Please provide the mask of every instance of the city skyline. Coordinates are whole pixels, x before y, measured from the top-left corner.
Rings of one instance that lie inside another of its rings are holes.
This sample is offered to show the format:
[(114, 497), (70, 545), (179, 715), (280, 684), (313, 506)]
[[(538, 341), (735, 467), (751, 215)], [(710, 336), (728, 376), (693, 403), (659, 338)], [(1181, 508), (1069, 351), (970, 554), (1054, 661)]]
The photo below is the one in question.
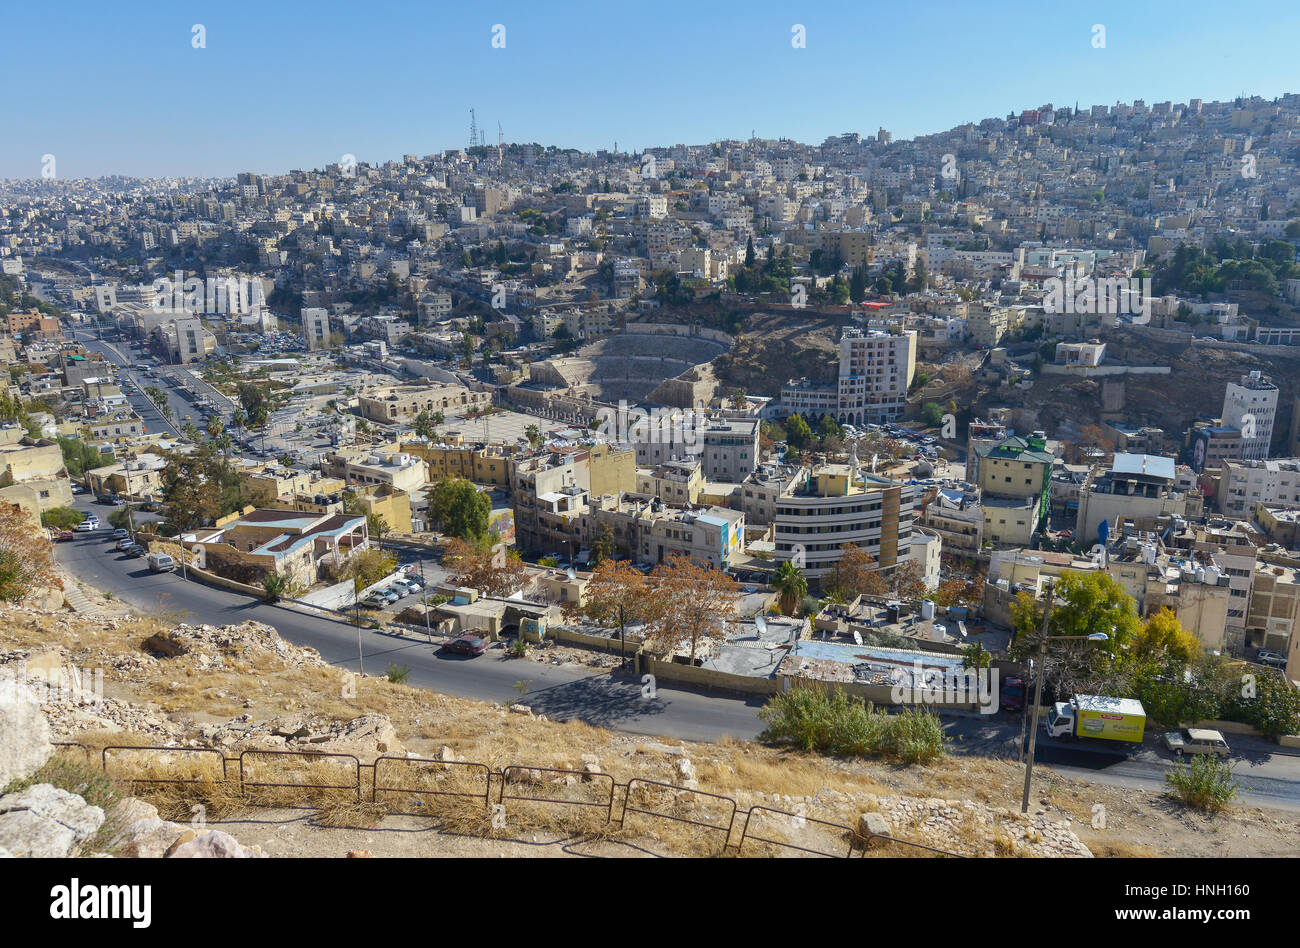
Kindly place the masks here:
[[(77, 3), (55, 50), (47, 25), (33, 9), (10, 11), (10, 77), (44, 98), (40, 111), (0, 106), (9, 133), (0, 144), (0, 179), (41, 178), (46, 155), (56, 157), (56, 177), (228, 177), (247, 169), (272, 174), (338, 162), (346, 153), (371, 164), (466, 146), (472, 107), (487, 141), (528, 142), (593, 151), (617, 147), (622, 151), (731, 139), (788, 138), (813, 144), (843, 132), (888, 129), (901, 141), (1051, 102), (1063, 106), (1260, 96), (1268, 100), (1296, 88), (1283, 39), (1300, 15), (1280, 3), (1261, 3), (1248, 21), (1219, 23), (1211, 36), (1200, 29), (1196, 11), (1166, 3), (1133, 10), (1119, 3), (1098, 3), (1081, 12), (1028, 19), (1022, 6), (1003, 2), (971, 11), (946, 2), (837, 13), (819, 4), (791, 6), (760, 3), (744, 18), (670, 5), (649, 16), (617, 11), (546, 16), (511, 4), (467, 12), (401, 12), (382, 3), (367, 20), (336, 30), (341, 4), (321, 4), (311, 22), (244, 4), (226, 5), (220, 13), (109, 14)], [(1010, 33), (1005, 24), (1025, 20), (1025, 33)]]

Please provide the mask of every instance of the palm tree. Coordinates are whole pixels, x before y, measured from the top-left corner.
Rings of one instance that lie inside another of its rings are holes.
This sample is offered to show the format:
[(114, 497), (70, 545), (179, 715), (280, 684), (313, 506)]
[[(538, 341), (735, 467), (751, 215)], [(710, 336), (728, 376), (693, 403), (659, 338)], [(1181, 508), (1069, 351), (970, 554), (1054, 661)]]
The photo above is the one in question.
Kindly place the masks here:
[(535, 424), (529, 424), (525, 431), (525, 436), (531, 446), (535, 447), (541, 440), (541, 435), (539, 427)]
[(239, 431), (242, 440), (244, 426), (247, 420), (246, 414), (241, 410), (237, 410), (232, 414), (231, 423)]
[(214, 416), (206, 423), (206, 431), (210, 438), (214, 440), (218, 439), (224, 430), (224, 426), (219, 416)]
[(783, 612), (788, 615), (793, 615), (800, 601), (807, 593), (808, 588), (806, 579), (801, 569), (787, 560), (779, 566), (773, 575), (772, 584), (780, 595), (780, 606)]

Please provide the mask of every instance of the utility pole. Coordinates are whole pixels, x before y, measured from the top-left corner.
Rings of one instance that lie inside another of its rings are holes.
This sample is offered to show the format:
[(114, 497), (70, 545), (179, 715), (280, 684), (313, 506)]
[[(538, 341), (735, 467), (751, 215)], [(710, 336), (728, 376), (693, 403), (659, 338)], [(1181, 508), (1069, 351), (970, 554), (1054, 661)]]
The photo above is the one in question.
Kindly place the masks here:
[(1033, 702), (1033, 713), (1022, 798), (1022, 813), (1027, 813), (1031, 791), (1032, 769), (1035, 755), (1037, 730), (1039, 721), (1041, 694), (1046, 662), (1049, 624), (1051, 610), (1054, 598), (1054, 584), (1046, 583), (1044, 612), (1042, 626), (1042, 639), (1039, 649), (1039, 665)]

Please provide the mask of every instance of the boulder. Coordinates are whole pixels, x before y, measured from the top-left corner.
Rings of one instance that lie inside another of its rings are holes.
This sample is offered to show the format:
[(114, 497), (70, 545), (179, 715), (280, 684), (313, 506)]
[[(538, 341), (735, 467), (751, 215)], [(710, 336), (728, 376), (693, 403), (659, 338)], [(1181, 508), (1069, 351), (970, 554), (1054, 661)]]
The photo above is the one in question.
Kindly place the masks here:
[(879, 837), (892, 838), (892, 830), (888, 821), (882, 814), (874, 812), (860, 813), (855, 839), (855, 843), (860, 846), (871, 847), (885, 845), (878, 840)]
[(15, 678), (0, 676), (0, 788), (27, 776), (43, 766), (53, 753), (49, 723), (41, 708), (39, 698), (32, 689)]
[(168, 858), (266, 858), (259, 849), (242, 846), (235, 838), (224, 832), (213, 830), (187, 841), (171, 849), (167, 854)]
[(7, 849), (14, 857), (63, 858), (73, 854), (78, 845), (95, 833), (104, 822), (105, 814), (101, 808), (89, 804), (81, 797), (48, 784), (37, 784), (21, 792), (0, 796), (0, 849)]

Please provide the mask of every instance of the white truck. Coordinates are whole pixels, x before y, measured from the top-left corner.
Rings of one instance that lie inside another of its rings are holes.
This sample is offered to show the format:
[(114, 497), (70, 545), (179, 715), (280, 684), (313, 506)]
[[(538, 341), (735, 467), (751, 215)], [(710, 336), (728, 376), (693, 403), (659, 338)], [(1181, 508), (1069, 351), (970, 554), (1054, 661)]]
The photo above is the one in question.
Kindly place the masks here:
[(1089, 695), (1075, 695), (1067, 702), (1057, 702), (1048, 712), (1044, 725), (1049, 737), (1093, 738), (1138, 743), (1142, 742), (1146, 716), (1142, 704), (1137, 699)]

